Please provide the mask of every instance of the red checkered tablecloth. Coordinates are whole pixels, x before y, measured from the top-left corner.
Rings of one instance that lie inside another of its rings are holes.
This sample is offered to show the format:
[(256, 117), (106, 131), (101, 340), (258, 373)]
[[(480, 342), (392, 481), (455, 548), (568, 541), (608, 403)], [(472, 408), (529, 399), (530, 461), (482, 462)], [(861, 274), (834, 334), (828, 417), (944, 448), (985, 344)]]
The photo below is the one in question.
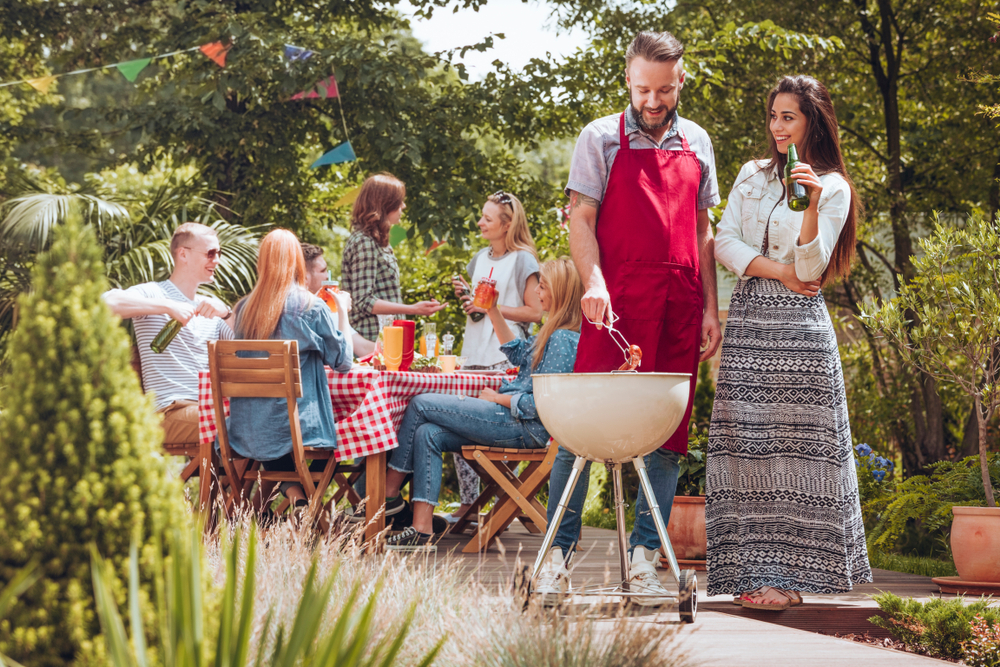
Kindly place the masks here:
[[(349, 460), (394, 449), (398, 446), (396, 433), (401, 424), (409, 400), (417, 394), (430, 393), (477, 396), (484, 387), (498, 389), (502, 381), (500, 376), (380, 371), (367, 367), (356, 367), (346, 374), (337, 373), (328, 368), (327, 372), (336, 424), (337, 446), (336, 460)], [(199, 417), (200, 439), (202, 443), (213, 442), (216, 436), (215, 414), (209, 371), (199, 373)], [(224, 413), (229, 414), (228, 398)]]

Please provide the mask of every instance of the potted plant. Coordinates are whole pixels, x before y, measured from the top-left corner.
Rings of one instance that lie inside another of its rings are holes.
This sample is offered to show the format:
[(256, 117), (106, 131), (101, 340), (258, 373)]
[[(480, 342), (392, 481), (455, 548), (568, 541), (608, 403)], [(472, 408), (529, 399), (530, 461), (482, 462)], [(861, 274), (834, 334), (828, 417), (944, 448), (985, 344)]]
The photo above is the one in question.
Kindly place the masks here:
[(931, 379), (954, 384), (972, 399), (979, 435), (979, 465), (983, 488), (982, 503), (953, 507), (954, 517), (951, 532), (953, 558), (961, 580), (968, 582), (1000, 582), (1000, 509), (996, 505), (988, 464), (987, 426), (1000, 404), (1000, 231), (997, 226), (979, 216), (972, 216), (964, 227), (945, 227), (936, 218), (933, 234), (919, 242), (924, 255), (913, 262), (913, 280), (900, 288), (898, 296), (862, 314), (866, 323), (896, 347), (903, 358)]
[[(707, 539), (705, 513), (705, 499), (707, 430), (701, 432), (693, 428), (689, 437), (688, 454), (679, 460), (680, 469), (676, 494), (673, 503), (667, 528), (669, 537), (676, 556), (686, 567), (704, 570), (707, 551)], [(666, 568), (665, 558), (662, 564)]]

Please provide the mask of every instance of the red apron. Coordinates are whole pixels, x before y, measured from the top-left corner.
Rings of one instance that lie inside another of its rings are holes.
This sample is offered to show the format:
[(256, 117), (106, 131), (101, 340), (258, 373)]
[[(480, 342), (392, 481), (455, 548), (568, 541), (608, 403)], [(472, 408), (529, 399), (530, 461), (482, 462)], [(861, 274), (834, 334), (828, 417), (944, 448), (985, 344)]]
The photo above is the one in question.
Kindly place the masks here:
[[(623, 113), (620, 122), (620, 147), (612, 167), (596, 227), (601, 266), (609, 293), (613, 312), (620, 318), (615, 326), (631, 344), (639, 345), (643, 354), (639, 372), (683, 372), (692, 374), (691, 389), (684, 419), (663, 447), (683, 454), (687, 452), (688, 429), (700, 354), (703, 296), (697, 240), (697, 199), (701, 176), (700, 162), (681, 133), (682, 151), (654, 149), (635, 150), (630, 147)], [(606, 372), (617, 369), (626, 359), (605, 328), (599, 330), (584, 319), (575, 366), (575, 372)]]

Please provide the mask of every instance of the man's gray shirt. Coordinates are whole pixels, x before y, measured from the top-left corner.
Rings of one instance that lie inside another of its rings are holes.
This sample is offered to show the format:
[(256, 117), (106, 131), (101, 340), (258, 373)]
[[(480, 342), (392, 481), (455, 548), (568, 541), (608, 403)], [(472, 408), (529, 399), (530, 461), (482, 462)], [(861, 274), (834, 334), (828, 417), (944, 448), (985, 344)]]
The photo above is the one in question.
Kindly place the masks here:
[[(596, 120), (587, 125), (581, 133), (574, 149), (566, 191), (574, 190), (599, 201), (603, 199), (611, 169), (620, 146), (619, 122), (620, 114), (614, 114)], [(699, 186), (697, 208), (702, 210), (714, 207), (721, 202), (717, 181), (713, 146), (707, 132), (695, 123), (677, 115), (670, 129), (659, 143), (638, 127), (630, 107), (626, 110), (625, 129), (631, 149), (643, 149), (682, 150), (681, 132), (686, 138), (690, 148), (696, 155), (701, 166), (701, 181)]]

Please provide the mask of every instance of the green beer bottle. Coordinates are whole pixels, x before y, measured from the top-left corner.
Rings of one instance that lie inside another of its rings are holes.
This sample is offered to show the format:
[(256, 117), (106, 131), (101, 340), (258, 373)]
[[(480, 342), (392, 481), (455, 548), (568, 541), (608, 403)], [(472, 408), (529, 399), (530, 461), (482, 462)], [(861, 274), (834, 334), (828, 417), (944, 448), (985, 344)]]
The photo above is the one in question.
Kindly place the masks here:
[(167, 347), (184, 325), (175, 319), (171, 319), (161, 330), (150, 344), (151, 350), (158, 354), (164, 352)]
[(810, 198), (808, 189), (793, 178), (791, 173), (792, 169), (800, 164), (795, 143), (789, 145), (788, 154), (788, 159), (784, 171), (784, 177), (788, 195), (788, 205), (791, 210), (796, 211), (805, 211), (810, 206)]

